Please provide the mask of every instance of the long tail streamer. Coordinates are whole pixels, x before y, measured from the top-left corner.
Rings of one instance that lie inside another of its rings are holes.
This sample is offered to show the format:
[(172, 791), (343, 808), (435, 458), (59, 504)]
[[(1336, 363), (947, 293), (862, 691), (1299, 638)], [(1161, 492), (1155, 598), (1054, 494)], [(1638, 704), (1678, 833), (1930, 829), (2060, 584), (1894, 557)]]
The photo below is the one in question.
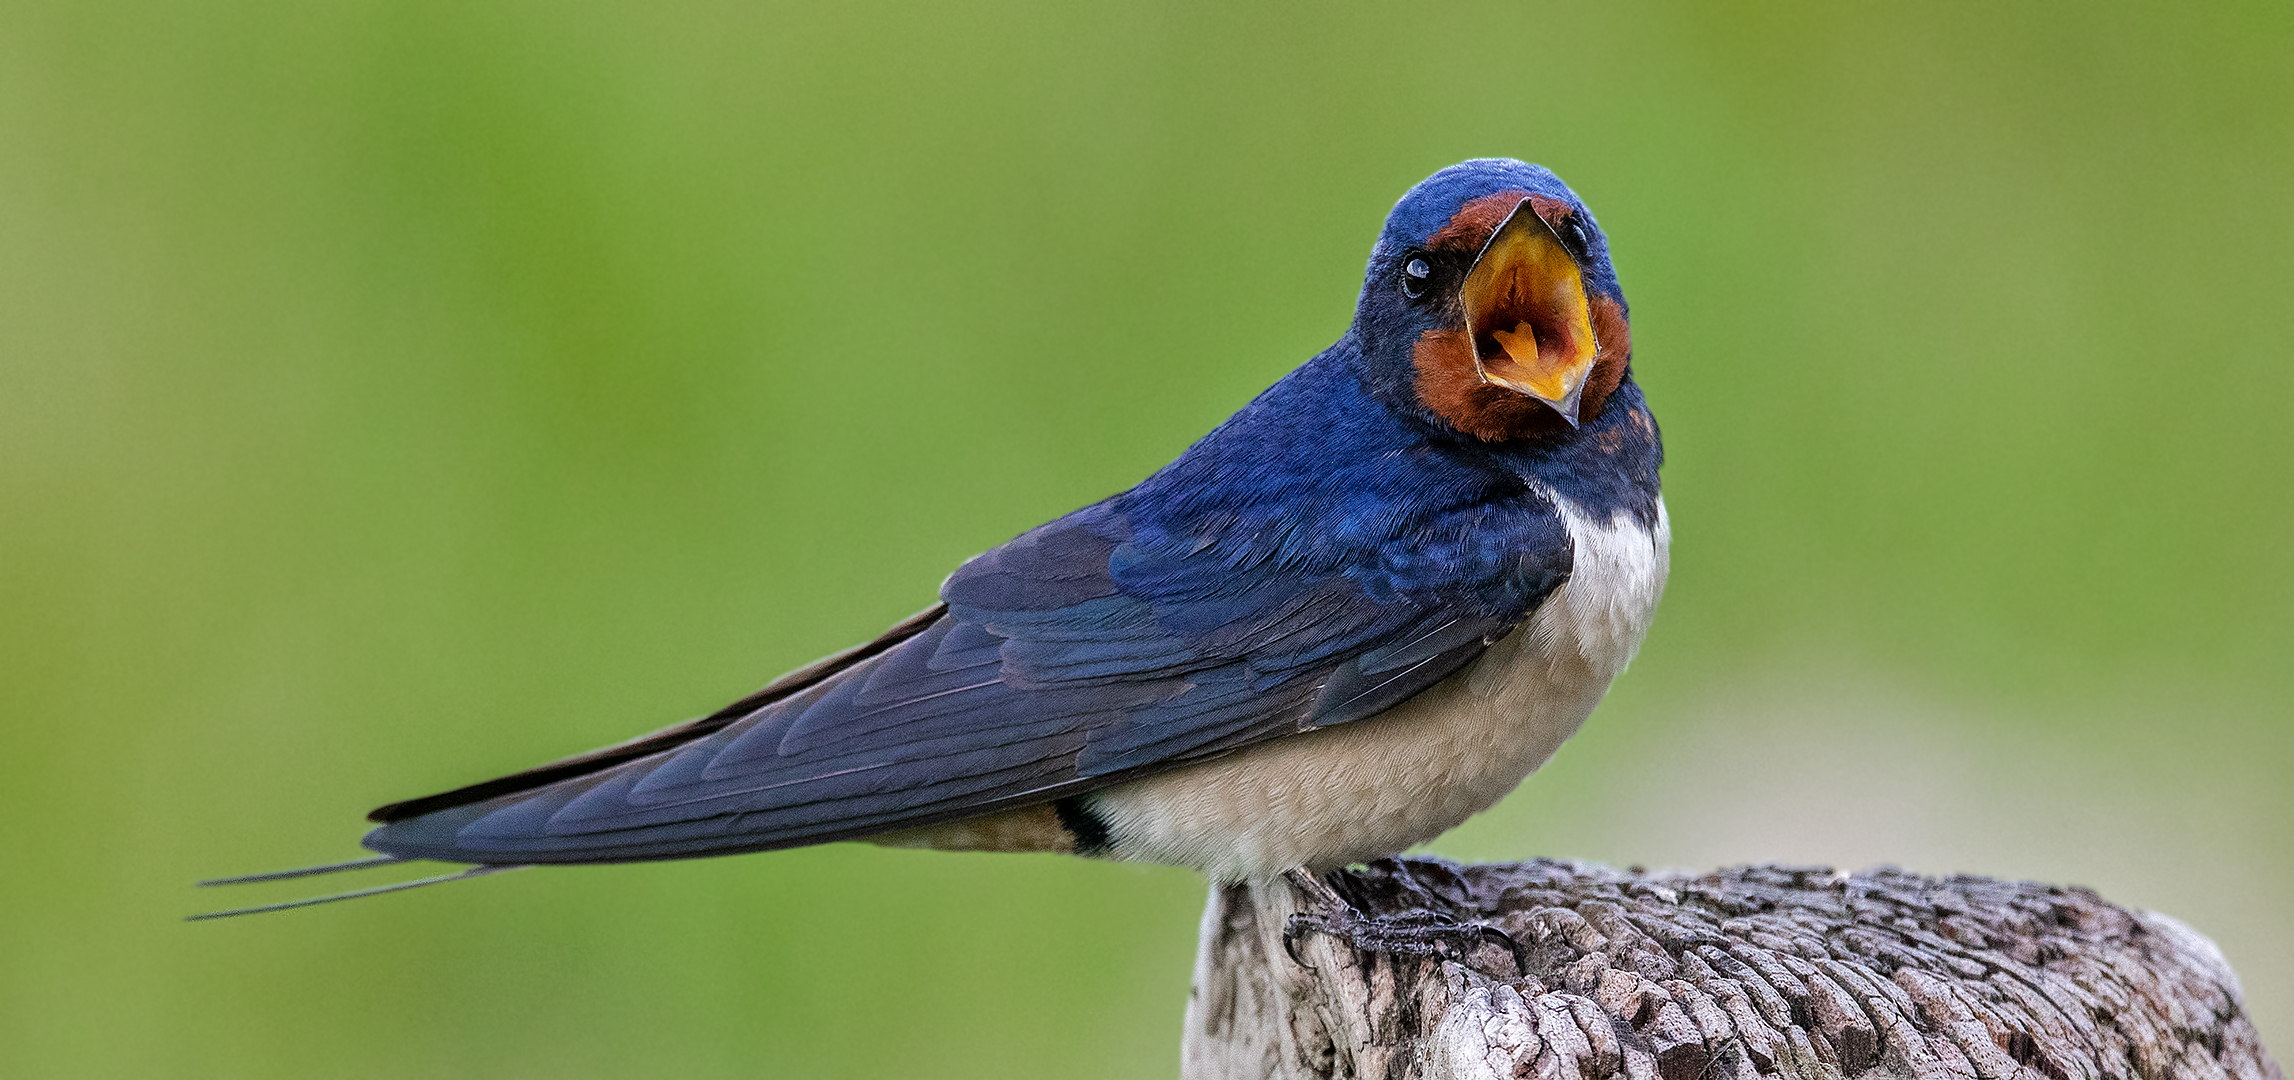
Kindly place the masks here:
[(411, 861), (398, 856), (380, 855), (350, 861), (233, 877), (213, 879), (197, 882), (200, 887), (226, 886), (295, 879)]
[[(191, 915), (185, 921), (201, 921), (294, 909), (418, 888), (524, 868), (524, 864), (481, 864), (458, 872), (313, 898)], [(202, 882), (201, 885), (224, 885), (289, 879), (337, 871), (409, 861), (386, 856), (327, 866)]]

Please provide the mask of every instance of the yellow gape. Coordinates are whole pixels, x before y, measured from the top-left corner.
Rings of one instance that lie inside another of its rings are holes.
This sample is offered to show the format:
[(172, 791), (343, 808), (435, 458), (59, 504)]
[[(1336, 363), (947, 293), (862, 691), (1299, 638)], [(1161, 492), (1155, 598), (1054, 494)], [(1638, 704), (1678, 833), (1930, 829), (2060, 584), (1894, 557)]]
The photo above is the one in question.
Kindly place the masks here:
[(1473, 338), (1476, 367), (1484, 381), (1510, 388), (1546, 402), (1573, 424), (1577, 422), (1579, 400), (1599, 351), (1580, 270), (1554, 231), (1525, 198), (1481, 251), (1460, 292), (1469, 331)]

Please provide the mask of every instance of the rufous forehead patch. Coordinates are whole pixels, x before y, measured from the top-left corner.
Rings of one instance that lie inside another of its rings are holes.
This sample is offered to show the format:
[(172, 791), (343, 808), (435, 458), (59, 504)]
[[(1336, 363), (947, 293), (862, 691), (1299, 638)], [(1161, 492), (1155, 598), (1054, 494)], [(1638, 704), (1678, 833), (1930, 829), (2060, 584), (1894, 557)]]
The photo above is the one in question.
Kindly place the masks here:
[(1530, 201), (1535, 212), (1550, 226), (1556, 226), (1574, 213), (1574, 208), (1565, 201), (1516, 189), (1506, 189), (1468, 201), (1447, 222), (1427, 239), (1427, 248), (1434, 250), (1477, 254), (1525, 198)]

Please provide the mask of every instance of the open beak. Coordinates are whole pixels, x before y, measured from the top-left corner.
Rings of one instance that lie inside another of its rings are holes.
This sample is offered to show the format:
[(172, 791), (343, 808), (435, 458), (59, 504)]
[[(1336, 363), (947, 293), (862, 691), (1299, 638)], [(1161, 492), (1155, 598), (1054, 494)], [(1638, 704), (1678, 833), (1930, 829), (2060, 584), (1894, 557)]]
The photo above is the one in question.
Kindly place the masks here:
[(1582, 393), (1599, 350), (1580, 271), (1556, 234), (1525, 198), (1493, 235), (1475, 261), (1460, 291), (1468, 330), (1472, 337), (1476, 368), (1484, 382), (1505, 387), (1545, 402), (1575, 427)]

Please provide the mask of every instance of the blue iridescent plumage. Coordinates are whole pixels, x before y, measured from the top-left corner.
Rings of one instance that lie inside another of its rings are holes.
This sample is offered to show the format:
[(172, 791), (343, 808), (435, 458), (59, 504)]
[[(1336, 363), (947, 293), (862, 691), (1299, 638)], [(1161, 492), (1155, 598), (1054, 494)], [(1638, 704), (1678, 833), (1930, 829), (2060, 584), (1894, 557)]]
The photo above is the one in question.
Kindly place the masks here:
[(1580, 270), (1586, 300), (1623, 326), (1623, 298), (1600, 231), (1573, 194), (1542, 167), (1485, 159), (1445, 170), (1415, 188), (1393, 211), (1373, 253), (1354, 323), (1337, 343), (1291, 373), (1139, 486), (1029, 531), (961, 567), (942, 585), (941, 604), (857, 655), (827, 663), (692, 725), (563, 764), (380, 810), (366, 846), (394, 856), (496, 864), (620, 861), (751, 851), (875, 835), (1071, 798), (1290, 735), (1368, 719), (1457, 673), (1526, 621), (1573, 573), (1573, 539), (1559, 502), (1590, 519), (1658, 523), (1656, 428), (1626, 368), (1629, 344), (1602, 342), (1613, 377), (1587, 415), (1523, 426), (1517, 437), (1474, 436), (1424, 395), (1432, 340), (1458, 329), (1457, 306), (1423, 301), (1395, 286), (1409, 259), (1456, 278), (1474, 261), (1435, 242), (1479, 200), (1551, 199), (1545, 225)]

